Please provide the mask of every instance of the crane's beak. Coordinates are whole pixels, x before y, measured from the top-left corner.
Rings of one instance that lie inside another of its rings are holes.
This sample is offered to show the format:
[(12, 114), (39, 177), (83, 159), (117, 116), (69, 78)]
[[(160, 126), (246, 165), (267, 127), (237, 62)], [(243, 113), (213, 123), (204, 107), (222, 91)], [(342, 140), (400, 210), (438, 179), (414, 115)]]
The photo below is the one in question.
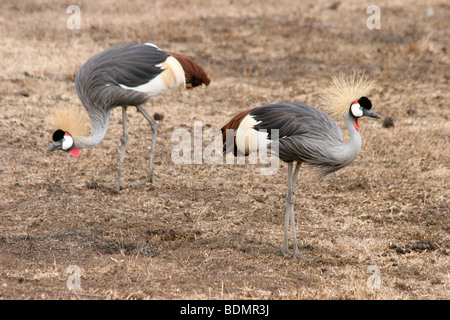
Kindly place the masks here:
[(60, 141), (56, 141), (47, 147), (47, 152), (51, 152), (57, 150), (62, 150), (62, 140), (58, 140)]
[(368, 109), (364, 108), (363, 111), (363, 116), (366, 116), (378, 119), (381, 119), (381, 116), (378, 114)]

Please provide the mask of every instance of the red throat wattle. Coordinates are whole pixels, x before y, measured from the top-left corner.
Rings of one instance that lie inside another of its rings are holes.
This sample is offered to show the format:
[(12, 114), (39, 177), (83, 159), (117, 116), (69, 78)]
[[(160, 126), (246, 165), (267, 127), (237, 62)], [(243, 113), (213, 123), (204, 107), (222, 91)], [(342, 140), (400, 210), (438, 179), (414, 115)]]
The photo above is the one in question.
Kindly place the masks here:
[(357, 119), (355, 116), (354, 121), (354, 123), (355, 127), (358, 132), (360, 131), (360, 127)]
[(77, 158), (80, 156), (80, 150), (79, 148), (76, 148), (69, 150), (69, 154), (74, 157)]

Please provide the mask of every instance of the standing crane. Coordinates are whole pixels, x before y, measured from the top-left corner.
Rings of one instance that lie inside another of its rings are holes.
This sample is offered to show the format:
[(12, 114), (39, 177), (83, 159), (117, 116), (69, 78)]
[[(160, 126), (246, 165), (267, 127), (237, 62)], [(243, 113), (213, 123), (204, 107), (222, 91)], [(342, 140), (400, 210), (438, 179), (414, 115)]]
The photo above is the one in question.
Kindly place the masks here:
[(68, 107), (60, 108), (55, 108), (49, 116), (49, 123), (54, 127), (53, 142), (47, 149), (48, 151), (63, 150), (75, 157), (79, 157), (81, 148), (88, 148), (100, 143), (105, 137), (111, 112), (116, 107), (122, 107), (123, 129), (123, 134), (121, 138), (121, 151), (117, 177), (114, 188), (119, 191), (122, 187), (120, 181), (128, 139), (127, 117), (126, 112), (128, 106), (135, 106), (149, 123), (152, 131), (152, 141), (149, 172), (146, 179), (132, 185), (141, 185), (151, 181), (154, 185), (153, 171), (155, 150), (158, 127), (157, 123), (141, 106), (152, 97), (160, 94), (170, 88), (180, 87), (189, 89), (203, 84), (209, 85), (210, 81), (204, 70), (196, 63), (190, 59), (179, 54), (164, 51), (149, 42), (144, 44), (123, 44), (108, 49), (94, 56), (84, 63), (77, 73), (75, 79), (76, 91), (87, 112), (88, 118), (81, 108)]
[(318, 171), (320, 179), (348, 165), (356, 158), (360, 151), (362, 142), (358, 120), (362, 117), (366, 116), (378, 119), (382, 117), (371, 110), (372, 103), (365, 95), (372, 89), (374, 82), (367, 79), (364, 75), (355, 72), (348, 76), (341, 74), (333, 77), (322, 94), (322, 100), (330, 115), (342, 118), (349, 133), (349, 142), (345, 144), (338, 126), (327, 113), (308, 105), (292, 102), (277, 103), (258, 107), (241, 112), (230, 120), (222, 129), (224, 148), (224, 153), (233, 152), (235, 156), (248, 154), (268, 147), (271, 143), (271, 130), (278, 129), (278, 157), (288, 164), (288, 187), (286, 193), (286, 203), (284, 243), (280, 251), (284, 254), (288, 254), (288, 231), (290, 223), (292, 232), (294, 255), (300, 255), (298, 248), (295, 228), (294, 207), (295, 199), (293, 194), (301, 164), (306, 163), (315, 167)]

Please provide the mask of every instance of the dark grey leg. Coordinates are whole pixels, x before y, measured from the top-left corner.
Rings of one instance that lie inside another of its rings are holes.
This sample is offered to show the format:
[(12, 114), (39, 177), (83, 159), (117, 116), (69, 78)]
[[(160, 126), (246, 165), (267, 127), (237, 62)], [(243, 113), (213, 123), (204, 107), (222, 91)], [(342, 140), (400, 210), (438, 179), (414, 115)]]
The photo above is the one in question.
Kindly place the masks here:
[(125, 154), (127, 146), (128, 138), (127, 119), (126, 110), (127, 112), (127, 107), (122, 107), (123, 128), (123, 134), (121, 138), (120, 137), (121, 145), (121, 151), (119, 165), (117, 178), (115, 184), (115, 188), (118, 192), (122, 187), (120, 183), (120, 182), (122, 171)]
[(300, 253), (298, 249), (298, 245), (297, 241), (295, 225), (295, 216), (294, 209), (295, 199), (293, 195), (295, 184), (297, 180), (299, 171), (301, 166), (301, 162), (297, 162), (297, 164), (293, 174), (292, 181), (292, 188), (290, 196), (291, 197), (288, 201), (288, 202), (291, 206), (290, 212), (291, 224), (293, 240), (294, 255), (300, 255)]
[(288, 235), (291, 212), (291, 211), (293, 204), (293, 202), (291, 207), (290, 201), (293, 201), (292, 182), (292, 173), (293, 163), (289, 161), (288, 166), (288, 188), (286, 192), (286, 202), (285, 223), (284, 242), (281, 251), (284, 255), (285, 254), (289, 253), (288, 246)]
[(154, 168), (154, 162), (156, 145), (156, 141), (158, 129), (158, 125), (156, 121), (150, 116), (148, 114), (143, 107), (139, 106), (137, 106), (138, 111), (140, 112), (149, 123), (151, 127), (152, 131), (152, 143), (151, 147), (150, 164), (148, 175), (143, 181), (131, 184), (129, 186), (143, 185), (151, 181), (151, 182), (153, 186), (155, 185), (154, 180), (154, 176), (153, 172)]

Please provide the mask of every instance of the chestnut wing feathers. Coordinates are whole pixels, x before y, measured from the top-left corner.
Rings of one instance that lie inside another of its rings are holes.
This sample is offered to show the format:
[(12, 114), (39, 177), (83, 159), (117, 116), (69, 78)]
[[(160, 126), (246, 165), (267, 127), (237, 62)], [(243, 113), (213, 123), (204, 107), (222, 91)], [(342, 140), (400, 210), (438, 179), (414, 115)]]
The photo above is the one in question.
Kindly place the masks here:
[(167, 52), (172, 56), (179, 61), (183, 68), (185, 73), (186, 81), (187, 88), (190, 89), (203, 84), (207, 86), (210, 84), (210, 80), (207, 75), (205, 71), (196, 63), (191, 59), (176, 53)]

